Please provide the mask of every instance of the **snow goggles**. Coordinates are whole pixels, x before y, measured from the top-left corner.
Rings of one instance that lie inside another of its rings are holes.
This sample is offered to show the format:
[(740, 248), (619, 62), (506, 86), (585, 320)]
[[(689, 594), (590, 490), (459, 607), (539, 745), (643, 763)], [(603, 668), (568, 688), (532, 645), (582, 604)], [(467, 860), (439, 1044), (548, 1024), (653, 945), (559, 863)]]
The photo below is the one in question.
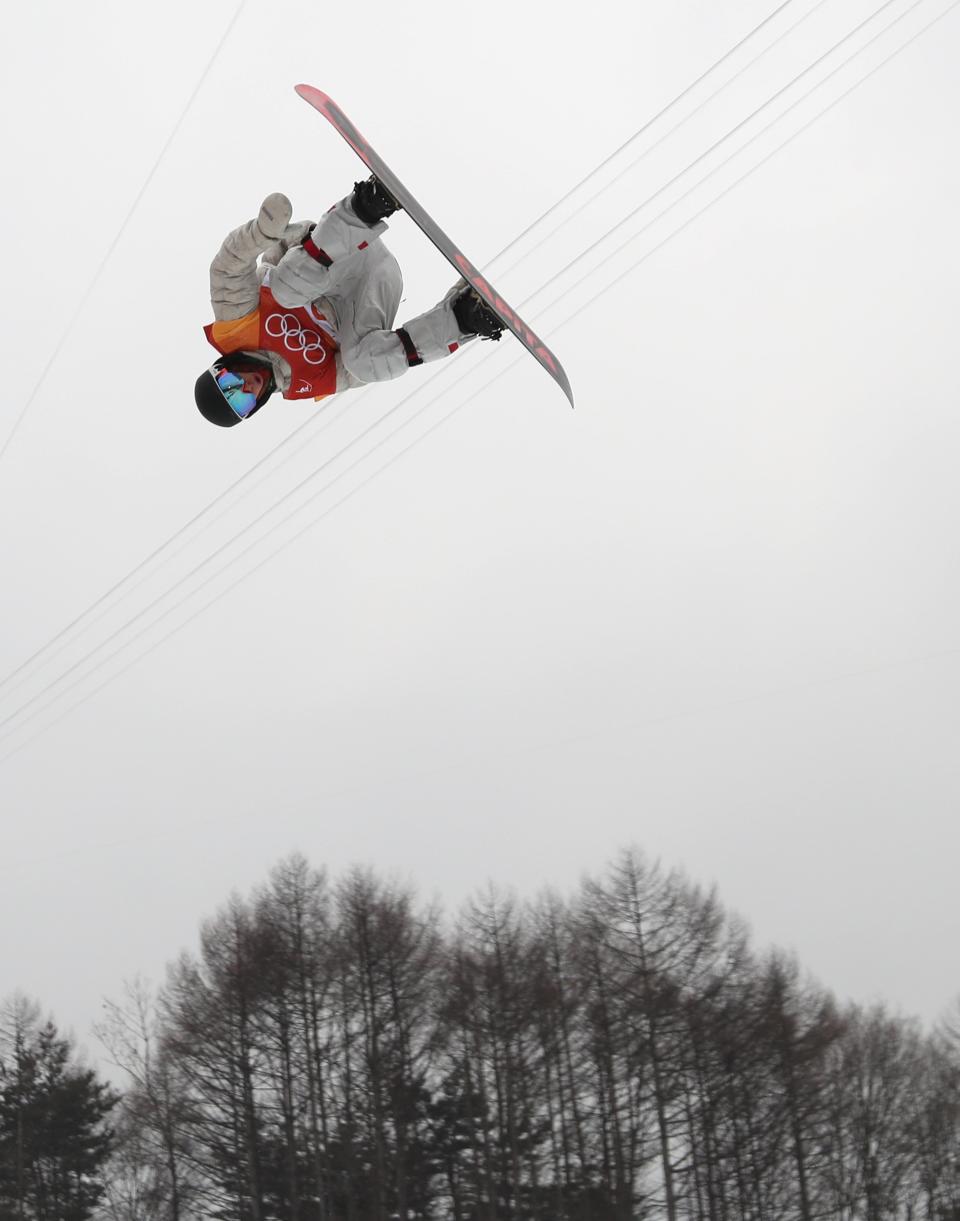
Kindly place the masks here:
[(220, 391), (233, 411), (240, 419), (244, 419), (255, 410), (257, 403), (257, 395), (244, 390), (243, 378), (226, 368), (220, 369), (215, 367), (210, 370)]

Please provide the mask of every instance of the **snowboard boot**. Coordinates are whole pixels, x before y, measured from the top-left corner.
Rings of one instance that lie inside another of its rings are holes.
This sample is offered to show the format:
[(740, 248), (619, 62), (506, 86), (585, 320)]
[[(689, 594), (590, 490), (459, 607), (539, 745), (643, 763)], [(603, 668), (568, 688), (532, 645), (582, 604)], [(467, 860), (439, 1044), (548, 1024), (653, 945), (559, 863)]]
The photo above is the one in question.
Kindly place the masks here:
[(373, 174), (367, 180), (356, 183), (351, 201), (353, 211), (362, 222), (371, 227), (390, 216), (401, 207), (398, 203)]
[(484, 339), (499, 340), (504, 330), (504, 323), (479, 295), (475, 290), (468, 286), (455, 299), (452, 306), (454, 315), (462, 333), (479, 335)]

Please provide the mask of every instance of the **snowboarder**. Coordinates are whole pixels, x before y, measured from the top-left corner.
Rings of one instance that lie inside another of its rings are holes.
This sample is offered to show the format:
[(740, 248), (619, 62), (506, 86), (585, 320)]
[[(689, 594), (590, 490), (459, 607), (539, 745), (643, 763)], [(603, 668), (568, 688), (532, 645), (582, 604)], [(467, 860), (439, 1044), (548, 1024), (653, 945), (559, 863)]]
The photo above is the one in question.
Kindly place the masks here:
[(396, 378), (414, 366), (448, 356), (475, 336), (499, 340), (504, 323), (463, 279), (431, 309), (393, 330), (403, 288), (400, 267), (381, 239), (398, 204), (373, 175), (327, 212), (321, 222), (292, 222), (292, 204), (281, 192), (266, 197), (256, 218), (229, 233), (210, 267), (211, 299), (215, 321), (204, 329), (209, 341), (221, 355), (196, 381), (195, 400), (202, 415), (213, 424), (230, 427), (256, 412), (277, 389), (287, 399), (323, 398), (356, 385)]

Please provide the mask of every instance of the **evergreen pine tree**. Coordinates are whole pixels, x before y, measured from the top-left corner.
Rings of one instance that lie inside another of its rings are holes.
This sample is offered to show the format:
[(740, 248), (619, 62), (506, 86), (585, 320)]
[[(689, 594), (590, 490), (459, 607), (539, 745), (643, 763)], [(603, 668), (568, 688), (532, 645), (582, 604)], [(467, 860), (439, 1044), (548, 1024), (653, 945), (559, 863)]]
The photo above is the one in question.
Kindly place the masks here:
[(0, 1221), (82, 1221), (91, 1216), (104, 1191), (99, 1172), (111, 1150), (112, 1133), (106, 1121), (118, 1098), (105, 1083), (98, 1080), (94, 1071), (78, 1065), (71, 1042), (60, 1035), (52, 1021), (41, 1022), (38, 1007), (19, 996), (5, 1006), (0, 1021)]

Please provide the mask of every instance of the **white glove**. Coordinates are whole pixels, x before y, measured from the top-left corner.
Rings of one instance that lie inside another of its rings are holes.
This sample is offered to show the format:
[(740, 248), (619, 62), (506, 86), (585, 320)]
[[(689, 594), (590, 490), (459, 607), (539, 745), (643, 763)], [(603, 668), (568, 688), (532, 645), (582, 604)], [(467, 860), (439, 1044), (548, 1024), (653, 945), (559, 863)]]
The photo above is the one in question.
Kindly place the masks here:
[(280, 192), (270, 194), (263, 202), (256, 221), (256, 226), (267, 241), (275, 241), (281, 239), (290, 224), (292, 213), (292, 205), (289, 199)]

